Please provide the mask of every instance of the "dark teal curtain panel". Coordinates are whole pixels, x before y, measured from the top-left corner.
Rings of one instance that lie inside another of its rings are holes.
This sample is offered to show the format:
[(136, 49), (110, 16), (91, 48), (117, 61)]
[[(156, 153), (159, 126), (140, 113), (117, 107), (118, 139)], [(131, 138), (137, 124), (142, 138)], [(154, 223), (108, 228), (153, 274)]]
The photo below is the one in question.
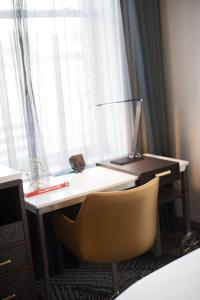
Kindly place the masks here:
[[(163, 56), (161, 30), (160, 13), (159, 0), (121, 0), (121, 6), (127, 54), (129, 66), (129, 72), (133, 97), (142, 97), (144, 101), (143, 104), (147, 140), (148, 152), (160, 155), (170, 156), (169, 135), (169, 124), (167, 114), (167, 101), (165, 93), (165, 87), (163, 67)], [(174, 232), (176, 227), (174, 201), (159, 208), (159, 212), (161, 227), (163, 230)]]
[(165, 155), (170, 155), (168, 123), (167, 110), (167, 104), (165, 92), (165, 85), (163, 71), (163, 62), (162, 43), (161, 32), (160, 13), (159, 0), (121, 0), (121, 5), (124, 28), (125, 37), (131, 84), (133, 97), (139, 96), (144, 99), (144, 109), (148, 141), (148, 151), (156, 154)]

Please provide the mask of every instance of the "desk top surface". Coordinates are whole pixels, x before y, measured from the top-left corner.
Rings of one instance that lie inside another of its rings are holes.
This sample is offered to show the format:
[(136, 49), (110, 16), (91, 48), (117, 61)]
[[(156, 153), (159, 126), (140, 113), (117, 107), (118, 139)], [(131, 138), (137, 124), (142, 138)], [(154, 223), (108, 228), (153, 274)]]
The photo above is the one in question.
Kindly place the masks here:
[(178, 162), (179, 164), (179, 168), (180, 172), (184, 172), (186, 169), (186, 168), (189, 164), (189, 162), (185, 160), (182, 160), (174, 158), (162, 156), (154, 155), (155, 154), (144, 153), (143, 155), (147, 157), (150, 157), (159, 159), (166, 160), (174, 162)]
[(51, 206), (51, 210), (58, 209), (58, 204), (65, 202), (65, 207), (78, 203), (82, 202), (81, 197), (84, 198), (88, 194), (94, 192), (109, 190), (115, 190), (115, 188), (120, 189), (120, 186), (126, 185), (130, 184), (130, 188), (131, 187), (135, 186), (135, 183), (138, 178), (137, 176), (115, 171), (101, 167), (92, 167), (94, 168), (89, 168), (80, 173), (73, 173), (61, 176), (58, 176), (62, 179), (69, 181), (69, 187), (66, 187), (29, 198), (25, 198), (25, 202), (28, 209), (31, 207), (37, 210), (47, 207)]
[(179, 300), (199, 300), (200, 298), (200, 249), (198, 249), (180, 258), (160, 269), (154, 272), (149, 275), (138, 281), (127, 289), (121, 295), (116, 298), (116, 300), (162, 300), (170, 300), (174, 299)]
[(10, 168), (7, 166), (0, 164), (0, 183), (3, 183), (11, 181), (20, 179), (21, 178), (21, 174), (20, 172)]
[(112, 169), (125, 172), (128, 173), (135, 173), (135, 175), (138, 175), (142, 173), (151, 170), (161, 169), (159, 168), (164, 167), (171, 166), (173, 162), (174, 163), (178, 163), (179, 165), (179, 170), (180, 172), (184, 172), (189, 164), (189, 162), (184, 160), (181, 160), (169, 157), (160, 156), (152, 154), (147, 153), (143, 153), (144, 159), (140, 160), (130, 163), (122, 165), (118, 165), (113, 163), (109, 160), (97, 163), (97, 165), (103, 166), (105, 167), (106, 166)]

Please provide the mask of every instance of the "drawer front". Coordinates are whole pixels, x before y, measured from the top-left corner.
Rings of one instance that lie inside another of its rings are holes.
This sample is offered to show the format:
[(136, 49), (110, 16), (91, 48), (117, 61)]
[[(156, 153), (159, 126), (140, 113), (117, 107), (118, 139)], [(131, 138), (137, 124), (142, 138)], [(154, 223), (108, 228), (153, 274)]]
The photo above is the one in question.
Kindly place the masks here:
[(174, 163), (172, 166), (159, 169), (155, 170), (156, 171), (147, 172), (141, 175), (139, 179), (139, 185), (143, 184), (154, 178), (155, 176), (159, 176), (160, 180), (160, 186), (173, 182), (180, 179), (179, 163)]
[(0, 274), (2, 274), (5, 272), (7, 272), (15, 269), (19, 267), (23, 267), (23, 266), (27, 265), (27, 258), (25, 245), (21, 245), (17, 247), (16, 247), (3, 251), (0, 252)]
[(0, 279), (0, 300), (7, 300), (11, 299), (16, 300), (30, 300), (34, 298), (32, 296), (30, 275), (28, 270), (22, 272), (18, 272), (15, 276), (4, 278), (6, 279)]
[(22, 221), (18, 221), (18, 222), (13, 223), (2, 226), (0, 226), (0, 247), (6, 246), (7, 244), (22, 240), (24, 240), (23, 228)]

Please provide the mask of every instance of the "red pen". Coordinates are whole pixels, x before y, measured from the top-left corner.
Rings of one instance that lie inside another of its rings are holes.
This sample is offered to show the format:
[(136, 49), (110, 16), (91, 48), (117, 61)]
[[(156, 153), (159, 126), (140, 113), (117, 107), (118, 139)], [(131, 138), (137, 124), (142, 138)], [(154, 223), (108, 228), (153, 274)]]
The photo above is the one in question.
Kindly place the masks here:
[(23, 194), (26, 196), (24, 197), (29, 197), (39, 195), (43, 193), (44, 193), (55, 190), (60, 188), (67, 187), (69, 186), (69, 182), (67, 181), (65, 181), (65, 182), (51, 186), (43, 188), (40, 188), (30, 192)]

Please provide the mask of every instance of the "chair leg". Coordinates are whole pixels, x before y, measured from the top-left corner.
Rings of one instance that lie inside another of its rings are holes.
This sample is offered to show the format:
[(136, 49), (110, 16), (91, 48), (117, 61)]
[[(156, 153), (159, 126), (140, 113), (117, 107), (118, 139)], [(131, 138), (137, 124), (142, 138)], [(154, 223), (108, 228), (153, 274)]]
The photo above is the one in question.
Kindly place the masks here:
[(112, 274), (113, 288), (113, 292), (114, 292), (111, 298), (108, 299), (110, 300), (114, 299), (118, 294), (119, 296), (119, 287), (118, 283), (117, 268), (117, 263), (112, 263)]
[[(117, 275), (117, 263), (112, 263), (112, 276), (113, 288), (113, 292), (111, 296), (108, 296), (110, 297), (105, 299), (109, 300), (114, 300), (119, 294), (118, 276)], [(77, 287), (75, 288), (81, 291), (84, 291), (97, 294), (105, 294), (109, 293), (109, 291), (96, 288), (96, 289), (89, 287), (84, 287), (86, 288), (81, 287)]]

